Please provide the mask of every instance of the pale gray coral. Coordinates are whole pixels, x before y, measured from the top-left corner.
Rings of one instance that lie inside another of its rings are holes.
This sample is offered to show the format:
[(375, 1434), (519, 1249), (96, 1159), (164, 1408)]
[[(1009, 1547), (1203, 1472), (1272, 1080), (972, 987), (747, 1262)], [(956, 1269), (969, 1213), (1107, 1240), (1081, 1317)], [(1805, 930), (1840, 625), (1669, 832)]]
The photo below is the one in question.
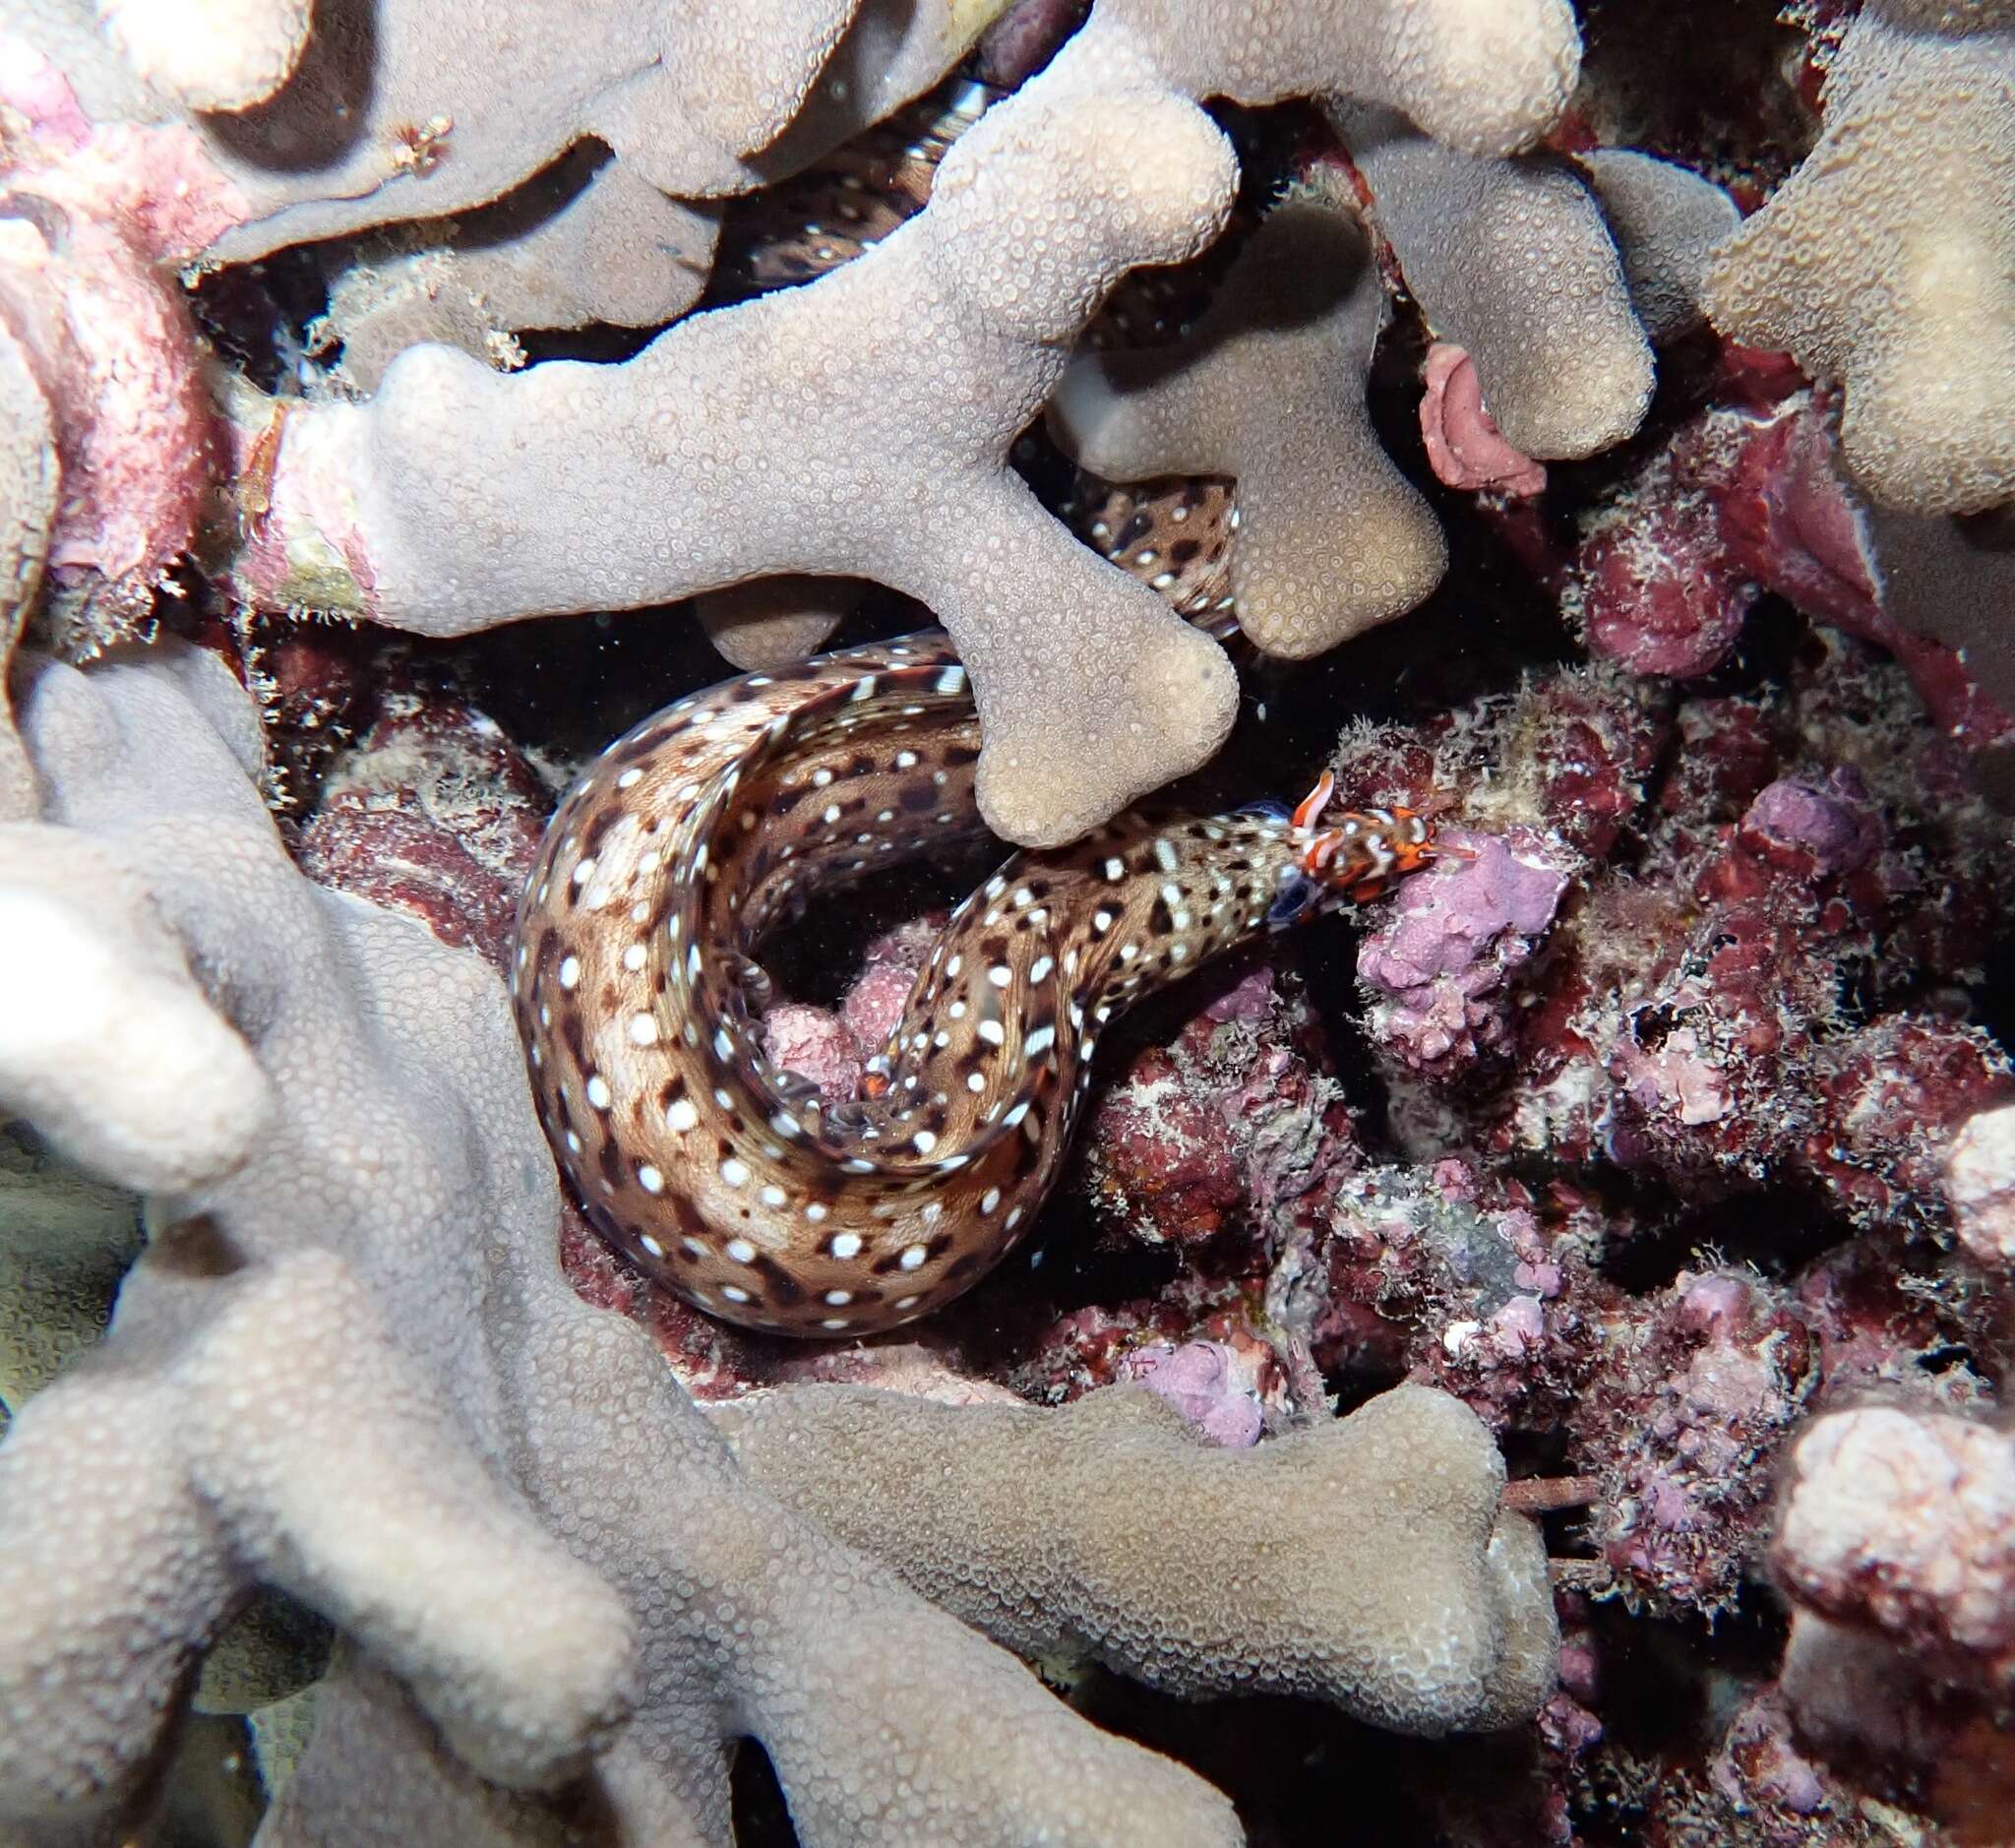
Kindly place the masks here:
[(2015, 1104), (1981, 1112), (1967, 1121), (1953, 1140), (1945, 1164), (1945, 1192), (1959, 1241), (1981, 1264), (1998, 1272), (2015, 1268)]
[(522, 363), (513, 335), (529, 330), (575, 329), (594, 323), (642, 328), (669, 322), (694, 305), (705, 287), (719, 227), (717, 207), (673, 199), (639, 177), (630, 167), (585, 143), (544, 176), (495, 205), (439, 225), (407, 226), (366, 243), (332, 283), (328, 315), (313, 333), (317, 342), (342, 342), (342, 377), (354, 390), (375, 391), (387, 366), (405, 347), (431, 340), (456, 346), (492, 365)]
[[(216, 662), (169, 648), (145, 661), (40, 672), (23, 725), (50, 797), (47, 823), (13, 827), (11, 888), (62, 905), (108, 861), (151, 893), (160, 924), (276, 1093), (275, 1118), (236, 1170), (158, 1198), (105, 1341), (28, 1404), (0, 1451), (0, 1808), (19, 1837), (56, 1839), (137, 1796), (186, 1672), (255, 1581), (289, 1587), (345, 1631), (309, 1748), (264, 1832), (270, 1844), (558, 1841), (563, 1811), (588, 1801), (633, 1840), (725, 1842), (727, 1739), (745, 1731), (764, 1739), (808, 1845), (894, 1840), (1108, 1842), (1130, 1826), (1175, 1844), (1236, 1841), (1229, 1806), (1173, 1764), (1094, 1732), (1044, 1695), (1027, 1672), (747, 1484), (637, 1327), (576, 1300), (556, 1268), (558, 1198), (499, 983), (471, 955), (443, 950), (417, 924), (308, 885), (290, 866), (239, 753), (252, 706)], [(530, 1792), (591, 1764), (592, 1786), (551, 1804)], [(128, 1047), (158, 1046), (158, 1020), (132, 1017)]]
[[(63, 127), (96, 137), (108, 167), (179, 168), (177, 205), (153, 225), (174, 256), (245, 263), (291, 244), (350, 236), (391, 223), (445, 220), (502, 198), (586, 139), (606, 145), (636, 195), (623, 209), (633, 225), (645, 216), (639, 188), (689, 200), (746, 192), (791, 170), (931, 86), (992, 20), (991, 0), (738, 0), (735, 6), (669, 9), (641, 0), (580, 8), (544, 0), (489, 0), (473, 11), (417, 0), (322, 0), (313, 10), (273, 0), (180, 0), (171, 8), (110, 5), (133, 63), (123, 66), (92, 28), (91, 0), (28, 0), (6, 23), (70, 82), (84, 114)], [(546, 290), (562, 286), (558, 271), (541, 263)]]
[(1616, 444), (1636, 430), (1649, 405), (1655, 371), (1650, 346), (1635, 315), (1611, 230), (1586, 181), (1564, 162), (1537, 156), (1510, 159), (1487, 158), (1436, 143), (1389, 111), (1355, 106), (1332, 108), (1332, 116), (1371, 191), (1374, 214), (1435, 339), (1461, 345), (1476, 365), (1488, 410), (1507, 442), (1528, 457), (1546, 460), (1585, 457)]
[(1323, 1698), (1384, 1726), (1424, 1734), (1500, 1727), (1528, 1718), (1554, 1688), (1557, 1639), (1543, 1547), (1533, 1524), (1500, 1509), (1504, 1467), (1485, 1427), (1460, 1401), (1428, 1387), (1400, 1386), (1350, 1416), (1239, 1451), (1216, 1448), (1151, 1391), (1114, 1386), (1062, 1410), (938, 1403), (859, 1386), (790, 1386), (713, 1409), (742, 1467), (789, 1505), (894, 1568), (917, 1590), (1027, 1656), (1087, 1652), (1153, 1685), (1184, 1695), (1271, 1691)]
[(1662, 345), (1698, 325), (1705, 313), (1701, 295), (1714, 248), (1737, 228), (1740, 216), (1728, 192), (1681, 165), (1627, 149), (1596, 149), (1580, 155), (1618, 247), (1632, 308), (1653, 345)]
[(272, 1086), (237, 1034), (217, 1018), (161, 917), (153, 892), (115, 854), (84, 835), (17, 824), (0, 830), (0, 926), (9, 950), (0, 967), (0, 1108), (27, 1118), (74, 1162), (120, 1185), (136, 1189), (190, 1188), (210, 1184), (239, 1165), (270, 1126)]
[(1385, 311), (1385, 293), (1367, 238), (1352, 210), (1307, 197), (1275, 207), (1239, 259), (1199, 324), (1179, 347), (1084, 356), (1073, 365), (1051, 408), (1051, 425), (1081, 465), (1108, 479), (1134, 481), (1162, 474), (1236, 476), (1240, 531), (1230, 564), (1241, 627), (1265, 652), (1294, 658), (1314, 654), (1416, 605), (1433, 589), (1447, 562), (1439, 527), (1424, 501), (1384, 456), (1366, 407), (1365, 380)]
[(870, 577), (917, 596), (945, 621), (972, 672), (986, 736), (979, 799), (996, 830), (1025, 843), (1068, 839), (1211, 754), (1231, 724), (1237, 684), (1216, 644), (1173, 618), (1155, 596), (1078, 546), (1006, 466), (1010, 446), (1056, 383), (1069, 339), (1130, 264), (1193, 255), (1222, 225), (1235, 171), (1225, 139), (1194, 105), (1163, 94), (1110, 98), (1094, 111), (1044, 95), (1042, 79), (969, 130), (944, 160), (930, 207), (859, 260), (808, 286), (683, 322), (623, 366), (550, 363), (507, 379), (441, 347), (403, 355), (369, 405), (301, 407), (286, 416), (267, 520), (238, 579), (260, 602), (333, 605), (433, 635), (458, 634), (535, 612), (654, 603), (782, 571)]
[(756, 580), (704, 594), (695, 600), (698, 620), (723, 657), (743, 671), (760, 671), (801, 660), (812, 654), (858, 603), (863, 587), (852, 581), (790, 575)]
[(1567, 0), (1098, 0), (1090, 20), (1051, 66), (1062, 80), (1096, 89), (1117, 84), (1161, 86), (1196, 100), (1217, 95), (1252, 105), (1294, 97), (1343, 95), (1401, 112), (1446, 145), (1480, 154), (1503, 154), (1533, 143), (1557, 117), (1577, 80), (1582, 44)]
[(146, 82), (189, 110), (240, 111), (266, 99), (291, 76), (307, 40), (312, 0), (97, 0), (97, 17), (110, 37)]
[(0, 1129), (0, 1423), (102, 1334), (120, 1278), (143, 1244), (137, 1203), (128, 1192), (92, 1182), (18, 1128)]
[(280, 248), (401, 219), (438, 217), (497, 199), (586, 135), (602, 139), (643, 181), (677, 197), (742, 190), (741, 158), (773, 139), (798, 111), (860, 0), (740, 0), (733, 7), (667, 8), (642, 0), (579, 9), (542, 0), (488, 0), (477, 15), (420, 0), (366, 6), (360, 0), (320, 0), (307, 52), (289, 83), (263, 106), (202, 124), (206, 149), (250, 206), (243, 223), (213, 242), (212, 257), (242, 262)]
[(0, 317), (0, 821), (24, 819), (35, 813), (36, 801), (32, 772), (13, 722), (5, 682), (17, 639), (39, 591), (56, 513), (60, 475), (54, 420), (28, 351)]
[(1809, 1425), (1793, 1451), (1786, 1471), (1784, 1506), (1772, 1550), (1773, 1571), (1789, 1596), (1833, 1622), (1864, 1631), (1902, 1649), (1934, 1674), (1965, 1679), (1998, 1692), (2015, 1686), (2015, 1445), (2003, 1429), (1939, 1409), (1870, 1404), (1828, 1414)]
[[(1841, 441), (1848, 464), (1870, 498), (1888, 508), (1924, 515), (1980, 511), (2015, 494), (2015, 32), (1998, 8), (1906, 8), (1891, 0), (1869, 0), (1846, 37), (1826, 79), (1822, 140), (1785, 186), (1722, 247), (1708, 283), (1707, 310), (1721, 332), (1753, 345), (1789, 348), (1807, 372), (1845, 387)], [(1943, 28), (1914, 16), (1943, 13)]]
[[(973, 672), (987, 742), (979, 792), (991, 825), (1026, 844), (1062, 841), (1211, 754), (1233, 715), (1232, 676), (1212, 645), (1176, 627), (1145, 592), (1080, 555), (1004, 468), (1008, 445), (1055, 385), (1063, 348), (1129, 266), (1192, 255), (1222, 224), (1234, 177), (1228, 150), (1194, 99), (1342, 92), (1403, 105), (1464, 146), (1495, 152), (1531, 140), (1557, 113), (1578, 68), (1579, 36), (1561, 0), (1525, 0), (1510, 9), (1393, 0), (1374, 8), (1107, 0), (1048, 69), (964, 137), (943, 165), (930, 208), (853, 265), (803, 290), (689, 321), (622, 368), (547, 365), (507, 383), (426, 351), (394, 368), (368, 410), (316, 409), (291, 417), (240, 587), (259, 601), (338, 609), (442, 635), (547, 611), (655, 603), (776, 574), (868, 575), (921, 599), (948, 627)], [(1369, 545), (1342, 617), (1281, 613), (1281, 647), (1301, 653), (1415, 598), (1440, 552), (1395, 476), (1359, 452), (1353, 486), (1372, 480), (1406, 544)]]

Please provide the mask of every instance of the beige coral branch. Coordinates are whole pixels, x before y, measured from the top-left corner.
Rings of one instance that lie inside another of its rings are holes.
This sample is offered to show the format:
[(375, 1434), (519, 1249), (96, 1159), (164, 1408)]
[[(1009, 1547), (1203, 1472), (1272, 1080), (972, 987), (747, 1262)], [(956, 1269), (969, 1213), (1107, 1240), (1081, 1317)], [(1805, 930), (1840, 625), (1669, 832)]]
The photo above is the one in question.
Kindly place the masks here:
[(1874, 502), (1905, 513), (1945, 514), (1980, 511), (2015, 494), (2015, 31), (2000, 8), (1946, 9), (1943, 29), (1920, 23), (1893, 0), (1869, 0), (1844, 42), (1825, 83), (1825, 129), (1817, 147), (1768, 204), (1723, 246), (1708, 281), (1707, 311), (1721, 332), (1752, 345), (1789, 348), (1808, 373), (1845, 386), (1842, 442), (1849, 466)]
[(1166, 473), (1235, 475), (1240, 529), (1230, 571), (1241, 626), (1268, 653), (1297, 658), (1319, 652), (1414, 606), (1433, 590), (1447, 562), (1440, 530), (1427, 505), (1386, 459), (1365, 404), (1365, 380), (1385, 308), (1384, 292), (1364, 232), (1350, 213), (1311, 199), (1276, 207), (1244, 252), (1191, 337), (1177, 349), (1085, 356), (1074, 364), (1051, 409), (1052, 427), (1081, 465), (1106, 478), (1131, 481)]
[(1447, 145), (1480, 154), (1501, 154), (1529, 146), (1558, 117), (1578, 75), (1582, 44), (1567, 0), (1100, 0), (1089, 23), (1054, 65), (1091, 89), (1120, 78), (1137, 82), (1145, 75), (1195, 100), (1217, 95), (1255, 105), (1289, 97), (1346, 95), (1398, 110)]
[(1631, 307), (1653, 345), (1662, 345), (1697, 326), (1704, 316), (1701, 294), (1716, 247), (1738, 226), (1739, 211), (1726, 191), (1683, 166), (1626, 149), (1596, 149), (1580, 154), (1579, 163), (1587, 172), (1620, 256)]
[(964, 136), (943, 164), (931, 207), (854, 264), (809, 286), (684, 322), (621, 367), (551, 363), (507, 380), (445, 348), (415, 348), (394, 365), (370, 405), (300, 408), (288, 415), (265, 529), (238, 576), (260, 601), (333, 603), (426, 634), (456, 634), (538, 612), (654, 603), (780, 571), (869, 577), (918, 596), (946, 624), (972, 672), (987, 737), (979, 798), (996, 830), (1027, 843), (1069, 839), (1211, 754), (1232, 721), (1236, 683), (1217, 646), (1170, 616), (1155, 596), (1079, 547), (1007, 468), (1008, 450), (1062, 373), (1066, 344), (1130, 264), (1192, 255), (1221, 225), (1235, 172), (1225, 139), (1191, 103), (1160, 94), (1112, 97), (1096, 111), (1051, 100), (1042, 79)]
[(240, 111), (267, 99), (292, 75), (304, 48), (310, 25), (311, 0), (97, 0), (98, 21), (139, 74), (161, 92), (191, 110)]
[(797, 576), (760, 579), (702, 595), (695, 601), (697, 618), (722, 656), (742, 671), (761, 671), (804, 659), (817, 650), (860, 599), (861, 586), (847, 582)]
[(1488, 410), (1507, 441), (1526, 456), (1546, 460), (1588, 457), (1633, 433), (1648, 409), (1654, 379), (1653, 353), (1636, 318), (1611, 230), (1586, 181), (1563, 163), (1545, 158), (1488, 159), (1436, 143), (1391, 114), (1351, 106), (1331, 113), (1372, 192), (1374, 211), (1435, 338), (1464, 347), (1476, 365)]
[(69, 831), (19, 824), (0, 828), (0, 1108), (30, 1117), (67, 1156), (108, 1180), (136, 1189), (186, 1188), (213, 1181), (239, 1165), (267, 1127), (272, 1109), (271, 1089), (242, 1040), (215, 1016), (147, 891), (116, 858)]
[(1097, 1392), (1063, 1410), (940, 1403), (853, 1386), (787, 1386), (713, 1410), (743, 1467), (787, 1503), (894, 1568), (913, 1587), (1027, 1656), (1085, 1650), (1147, 1682), (1187, 1696), (1262, 1690), (1320, 1697), (1387, 1727), (1427, 1734), (1503, 1726), (1529, 1716), (1554, 1688), (1557, 1641), (1542, 1544), (1535, 1526), (1500, 1510), (1504, 1467), (1484, 1426), (1457, 1399), (1425, 1387), (1401, 1386), (1344, 1420), (1238, 1451), (1207, 1445), (1158, 1396), (1132, 1387)]

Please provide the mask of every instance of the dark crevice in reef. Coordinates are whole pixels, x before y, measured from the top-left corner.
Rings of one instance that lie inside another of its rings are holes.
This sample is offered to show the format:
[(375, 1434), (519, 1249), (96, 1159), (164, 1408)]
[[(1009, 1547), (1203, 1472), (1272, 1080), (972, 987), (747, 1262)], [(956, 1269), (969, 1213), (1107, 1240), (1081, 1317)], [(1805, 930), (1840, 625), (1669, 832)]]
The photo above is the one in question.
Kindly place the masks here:
[(1716, 1193), (1711, 1199), (1676, 1200), (1662, 1190), (1647, 1190), (1634, 1203), (1633, 1219), (1646, 1229), (1625, 1240), (1612, 1242), (1599, 1266), (1602, 1275), (1634, 1295), (1645, 1295), (1668, 1287), (1682, 1270), (1702, 1267), (1710, 1259), (1724, 1265), (1750, 1265), (1766, 1276), (1790, 1277), (1817, 1257), (1852, 1237), (1852, 1229), (1826, 1207), (1817, 1190), (1784, 1183), (1755, 1192)]

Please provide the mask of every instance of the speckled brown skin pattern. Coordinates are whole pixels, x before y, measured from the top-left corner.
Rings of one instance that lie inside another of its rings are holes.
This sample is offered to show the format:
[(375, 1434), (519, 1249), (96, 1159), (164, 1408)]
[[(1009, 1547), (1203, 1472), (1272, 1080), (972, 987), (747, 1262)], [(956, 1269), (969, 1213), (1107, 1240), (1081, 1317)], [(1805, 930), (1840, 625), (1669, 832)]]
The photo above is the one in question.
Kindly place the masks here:
[(813, 1337), (869, 1333), (922, 1316), (966, 1290), (1010, 1250), (1056, 1176), (1086, 1085), (1097, 1037), (1113, 1011), (1255, 933), (1350, 893), (1362, 898), (1429, 852), (1425, 824), (1384, 814), (1338, 818), (1349, 846), (1316, 887), (1302, 874), (1309, 836), (1273, 810), (1203, 819), (1126, 815), (1068, 848), (1018, 853), (953, 913), (859, 1103), (830, 1104), (765, 1059), (753, 1014), (763, 1003), (751, 953), (800, 899), (979, 828), (972, 786), (980, 736), (965, 674), (943, 635), (932, 632), (730, 681), (652, 715), (612, 746), (569, 794), (548, 830), (519, 913), (514, 993), (546, 1132), (597, 1227), (651, 1275), (712, 1314), (748, 1325)]

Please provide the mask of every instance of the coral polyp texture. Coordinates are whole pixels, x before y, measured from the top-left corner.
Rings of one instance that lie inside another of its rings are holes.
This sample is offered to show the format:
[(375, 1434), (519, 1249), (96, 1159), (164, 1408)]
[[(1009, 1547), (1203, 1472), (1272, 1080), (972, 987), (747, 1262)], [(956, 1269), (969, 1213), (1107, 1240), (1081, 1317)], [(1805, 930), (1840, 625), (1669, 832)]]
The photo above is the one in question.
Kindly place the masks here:
[[(1446, 560), (1441, 535), (1424, 502), (1387, 460), (1370, 425), (1361, 386), (1386, 306), (1368, 237), (1351, 214), (1309, 200), (1275, 207), (1242, 255), (1187, 347), (1088, 357), (1066, 377), (1051, 414), (1061, 438), (1081, 464), (1100, 476), (1129, 481), (1168, 474), (1236, 476), (1241, 538), (1231, 567), (1231, 588), (1245, 633), (1270, 654), (1297, 658), (1319, 652), (1419, 603), (1437, 583)], [(1263, 421), (1250, 411), (1272, 391), (1282, 395), (1280, 411)], [(1150, 546), (1135, 554), (1144, 568), (1161, 561)], [(1354, 510), (1348, 526), (1335, 518), (1341, 506)]]
[(2000, 1844), (2015, 1784), (2015, 8), (1996, 0), (4, 0), (0, 64), (0, 1840), (27, 1848), (1026, 1845), (1880, 1848)]
[[(956, 1408), (852, 1386), (784, 1388), (715, 1412), (741, 1466), (779, 1497), (888, 1565), (916, 1589), (1025, 1655), (1088, 1652), (1166, 1690), (1191, 1694), (1259, 1690), (1322, 1698), (1401, 1731), (1486, 1730), (1527, 1716), (1552, 1688), (1556, 1637), (1539, 1532), (1521, 1516), (1501, 1511), (1502, 1459), (1477, 1417), (1445, 1393), (1404, 1386), (1341, 1421), (1281, 1439), (1252, 1454), (1214, 1447), (1151, 1392), (1117, 1387), (1052, 1413), (1024, 1406)], [(930, 1511), (900, 1508), (895, 1480), (917, 1468), (951, 1486)], [(1260, 1546), (1273, 1562), (1253, 1597), (1221, 1564)], [(1108, 1530), (1096, 1511), (1107, 1497), (1123, 1498), (1141, 1521), (1130, 1532)]]
[[(870, 577), (914, 593), (946, 621), (974, 678), (986, 730), (979, 798), (999, 832), (1031, 842), (1067, 839), (1209, 755), (1228, 729), (1236, 691), (1222, 653), (1138, 585), (1074, 543), (1006, 467), (1008, 446), (1055, 384), (1069, 339), (1128, 265), (1195, 253), (1220, 226), (1234, 171), (1230, 148), (1201, 113), (1172, 97), (1119, 98), (1097, 113), (1046, 105), (1033, 90), (975, 128), (942, 165), (932, 206), (855, 264), (809, 286), (684, 322), (622, 367), (554, 362), (510, 379), (444, 347), (415, 347), (395, 364), (369, 405), (309, 406), (284, 413), (266, 514), (239, 582), (264, 601), (320, 601), (431, 635), (458, 635), (515, 614), (660, 602), (778, 570)], [(1141, 143), (1154, 147), (1153, 185), (1106, 188), (1065, 213), (1049, 203), (1058, 166), (1100, 172)], [(594, 432), (559, 470), (553, 450), (513, 440), (520, 430)]]
[(1892, 0), (1870, 0), (1848, 31), (1825, 77), (1825, 128), (1818, 147), (1784, 188), (1723, 247), (1708, 284), (1708, 307), (1719, 328), (1751, 345), (1788, 348), (1815, 376), (1838, 382), (1846, 393), (1841, 431), (1847, 462), (1870, 496), (1883, 506), (1920, 514), (1976, 512), (2015, 494), (2015, 300), (2009, 279), (2015, 261), (2015, 24), (1997, 9), (1950, 10), (1940, 19)]

